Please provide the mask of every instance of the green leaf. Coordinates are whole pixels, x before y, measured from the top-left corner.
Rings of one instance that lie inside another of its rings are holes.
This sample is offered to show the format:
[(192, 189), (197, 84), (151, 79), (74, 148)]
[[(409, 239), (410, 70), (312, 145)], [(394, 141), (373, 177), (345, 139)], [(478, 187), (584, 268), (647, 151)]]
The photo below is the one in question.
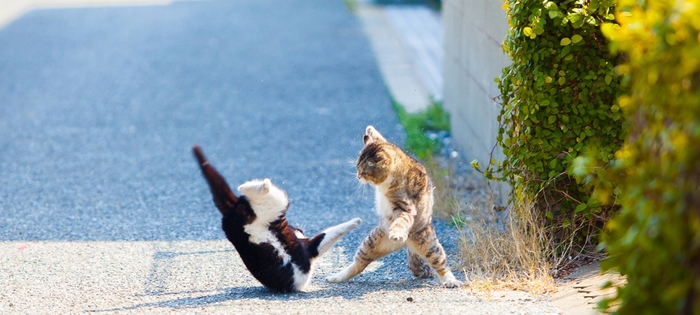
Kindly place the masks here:
[(560, 77), (558, 80), (559, 85), (564, 85), (562, 84), (566, 83), (566, 78), (564, 77)]
[(575, 209), (574, 211), (575, 213), (579, 213), (584, 210), (588, 207), (586, 203), (580, 203)]
[(576, 34), (571, 37), (571, 42), (575, 44), (579, 42), (583, 39), (581, 35)]
[(566, 218), (562, 223), (562, 227), (567, 228), (570, 226), (571, 222), (572, 221), (568, 218)]
[(581, 14), (579, 13), (572, 13), (567, 16), (569, 21), (572, 25), (575, 28), (579, 28), (583, 25), (584, 21), (584, 20)]
[(570, 51), (571, 50), (571, 46), (567, 46), (562, 49), (561, 56), (566, 56), (568, 59), (565, 60), (569, 60), (573, 57), (571, 55), (567, 56), (567, 55)]
[(470, 164), (472, 168), (476, 169), (474, 170), (479, 170), (479, 163), (477, 159), (474, 159)]
[(548, 14), (551, 19), (553, 19), (557, 17), (558, 15), (558, 11), (549, 11)]
[(570, 45), (572, 41), (567, 37), (561, 39), (560, 44), (561, 46), (565, 46)]
[(538, 25), (534, 27), (533, 32), (537, 35), (542, 35), (540, 34), (544, 33), (544, 29), (540, 26)]
[(605, 82), (608, 86), (612, 81), (612, 76), (608, 75), (606, 75), (605, 78)]
[(596, 20), (593, 16), (589, 16), (585, 18), (584, 22), (590, 25), (597, 26), (598, 26), (598, 20)]
[(556, 120), (556, 116), (552, 116), (554, 115), (550, 116), (549, 116), (547, 121), (548, 121), (549, 124), (553, 124)]

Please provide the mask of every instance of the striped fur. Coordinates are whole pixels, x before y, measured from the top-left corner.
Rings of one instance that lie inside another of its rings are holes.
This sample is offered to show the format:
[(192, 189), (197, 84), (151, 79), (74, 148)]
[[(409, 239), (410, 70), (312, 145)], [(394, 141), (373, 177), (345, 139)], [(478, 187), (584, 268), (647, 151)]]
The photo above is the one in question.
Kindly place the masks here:
[(357, 161), (358, 179), (361, 183), (368, 183), (376, 187), (375, 207), (379, 218), (379, 225), (372, 230), (359, 247), (351, 264), (343, 270), (325, 279), (330, 282), (344, 282), (359, 274), (373, 261), (406, 247), (408, 252), (408, 268), (414, 276), (421, 278), (432, 277), (431, 268), (438, 274), (441, 284), (447, 287), (456, 287), (463, 284), (454, 277), (447, 265), (447, 256), (435, 233), (432, 224), (433, 198), (433, 186), (424, 167), (417, 161), (409, 156), (399, 147), (389, 142), (371, 126), (367, 126), (363, 141), (365, 145)]
[(256, 279), (271, 290), (282, 292), (302, 291), (311, 279), (315, 260), (327, 252), (345, 234), (359, 225), (362, 221), (358, 218), (330, 227), (313, 237), (309, 238), (305, 237), (302, 231), (289, 225), (285, 217), (289, 206), (289, 200), (285, 192), (271, 183), (269, 179), (249, 181), (239, 186), (238, 190), (242, 194), (239, 198), (232, 192), (225, 180), (207, 160), (199, 147), (195, 146), (193, 150), (203, 174), (209, 185), (215, 205), (222, 214), (222, 228), (228, 240), (233, 244), (246, 267)]

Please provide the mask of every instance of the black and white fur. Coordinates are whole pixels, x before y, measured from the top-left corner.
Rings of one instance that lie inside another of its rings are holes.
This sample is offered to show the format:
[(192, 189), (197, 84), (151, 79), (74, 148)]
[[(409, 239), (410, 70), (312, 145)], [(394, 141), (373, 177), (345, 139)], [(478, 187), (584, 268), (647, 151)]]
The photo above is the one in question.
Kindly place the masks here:
[(341, 237), (361, 223), (359, 218), (328, 228), (312, 238), (306, 238), (302, 232), (288, 224), (285, 216), (289, 206), (289, 200), (285, 192), (271, 183), (269, 179), (248, 181), (237, 188), (242, 196), (238, 197), (232, 192), (225, 180), (207, 160), (199, 146), (195, 145), (193, 150), (202, 172), (208, 183), (216, 206), (222, 214), (222, 228), (228, 239), (235, 247), (244, 263), (253, 276), (269, 289), (280, 292), (301, 291), (310, 281), (315, 260), (327, 252)]

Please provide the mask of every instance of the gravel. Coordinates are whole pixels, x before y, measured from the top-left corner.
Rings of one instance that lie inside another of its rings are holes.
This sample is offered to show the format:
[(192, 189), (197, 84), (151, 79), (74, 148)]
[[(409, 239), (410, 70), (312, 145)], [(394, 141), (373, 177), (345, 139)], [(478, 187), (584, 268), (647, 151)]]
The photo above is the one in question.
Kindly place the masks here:
[[(340, 1), (315, 0), (190, 1), (158, 6), (52, 9), (34, 10), (0, 30), (0, 234), (0, 314), (36, 313), (234, 313), (238, 314), (359, 313), (560, 314), (546, 298), (534, 298), (518, 293), (496, 294), (488, 297), (472, 293), (469, 287), (451, 290), (436, 286), (436, 280), (412, 280), (402, 251), (371, 265), (367, 272), (345, 284), (325, 284), (323, 277), (344, 267), (361, 241), (377, 221), (372, 208), (373, 190), (356, 183), (352, 162), (361, 148), (364, 128), (371, 123), (389, 139), (401, 144), (404, 137), (361, 27)], [(249, 275), (220, 228), (220, 218), (189, 149), (198, 142), (213, 163), (234, 187), (246, 180), (267, 177), (287, 191), (292, 201), (288, 219), (310, 234), (357, 216), (363, 219), (363, 225), (348, 234), (318, 265), (312, 284), (304, 293), (281, 295), (267, 291)], [(450, 255), (456, 253), (456, 232), (442, 222), (436, 222), (437, 232)]]

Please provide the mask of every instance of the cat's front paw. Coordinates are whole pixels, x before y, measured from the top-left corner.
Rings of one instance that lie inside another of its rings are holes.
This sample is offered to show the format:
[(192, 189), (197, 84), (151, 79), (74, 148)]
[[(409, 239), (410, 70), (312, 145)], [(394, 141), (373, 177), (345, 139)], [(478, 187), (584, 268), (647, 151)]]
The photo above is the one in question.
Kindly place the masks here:
[(402, 233), (398, 233), (390, 232), (388, 236), (388, 237), (392, 242), (397, 243), (404, 243), (407, 239), (407, 235)]

